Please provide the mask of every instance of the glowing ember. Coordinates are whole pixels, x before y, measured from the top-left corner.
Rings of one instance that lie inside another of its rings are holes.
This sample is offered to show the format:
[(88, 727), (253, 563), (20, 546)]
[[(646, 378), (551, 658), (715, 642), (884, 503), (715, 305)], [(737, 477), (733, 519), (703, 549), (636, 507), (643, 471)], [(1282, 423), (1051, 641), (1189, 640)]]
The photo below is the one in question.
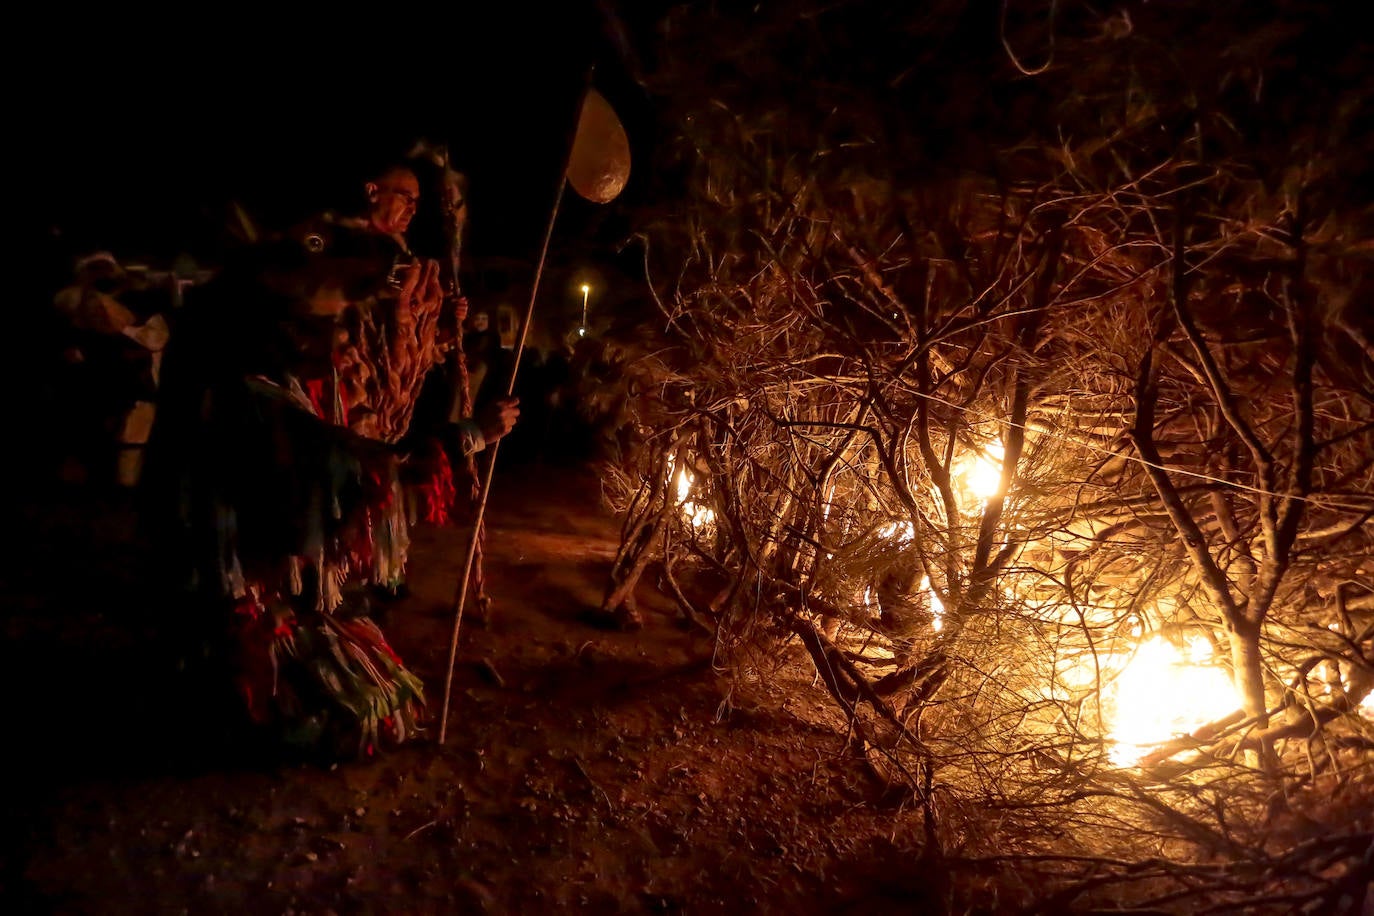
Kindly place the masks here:
[(714, 510), (689, 501), (682, 504), (682, 509), (684, 516), (695, 529), (701, 529), (714, 523)]
[(1139, 646), (1123, 670), (1104, 694), (1109, 727), (1108, 733), (1113, 745), (1110, 758), (1118, 766), (1133, 766), (1155, 746), (1172, 738), (1190, 733), (1206, 723), (1225, 717), (1241, 706), (1232, 682), (1224, 670), (1211, 663), (1211, 644), (1201, 637), (1194, 637), (1183, 652), (1163, 638), (1155, 637)]
[(676, 485), (678, 498), (680, 503), (687, 499), (690, 494), (691, 488), (694, 481), (693, 477), (684, 466), (678, 472)]
[(1361, 715), (1374, 720), (1374, 692), (1368, 693), (1357, 708)]
[(942, 632), (943, 622), (944, 605), (932, 587), (928, 576), (923, 576), (919, 587), (927, 591), (933, 616), (932, 627), (935, 632)]
[(990, 443), (985, 449), (966, 453), (954, 463), (953, 472), (967, 491), (980, 500), (986, 500), (1000, 493), (1004, 451), (1000, 443)]
[[(711, 525), (714, 521), (714, 511), (708, 507), (699, 504), (689, 500), (694, 482), (694, 477), (684, 465), (677, 471), (676, 482), (677, 497), (683, 516), (693, 528), (699, 530)], [(674, 460), (670, 455), (670, 461)]]
[(879, 529), (879, 535), (886, 539), (894, 539), (900, 544), (908, 543), (914, 539), (914, 525), (910, 522), (891, 522)]

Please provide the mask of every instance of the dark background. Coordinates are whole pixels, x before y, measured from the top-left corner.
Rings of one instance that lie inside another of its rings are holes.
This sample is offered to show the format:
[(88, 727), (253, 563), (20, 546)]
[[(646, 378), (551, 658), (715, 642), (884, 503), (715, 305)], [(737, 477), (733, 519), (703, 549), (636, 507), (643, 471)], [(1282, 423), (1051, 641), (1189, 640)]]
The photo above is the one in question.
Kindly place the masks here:
[(122, 257), (165, 258), (184, 252), (212, 258), (231, 200), (268, 227), (323, 207), (346, 209), (361, 203), (361, 183), (378, 163), (404, 154), (420, 136), (447, 143), (470, 180), (470, 246), (474, 252), (522, 257), (537, 248), (555, 191), (580, 91), (594, 62), (596, 86), (617, 106), (636, 145), (644, 141), (646, 104), (632, 77), (633, 54), (624, 21), (607, 7), (581, 2), (470, 8), (458, 3), (430, 13), (397, 7), (342, 15), (332, 5), (310, 15), (235, 8), (137, 18), (109, 12), (37, 23), (23, 43), (33, 63), (13, 79), (22, 190), (32, 198), (26, 228), (56, 254), (71, 255), (106, 248)]
[(77, 258), (108, 250), (124, 265), (213, 271), (237, 242), (230, 231), (236, 205), (263, 231), (280, 230), (321, 209), (351, 211), (364, 205), (363, 184), (379, 166), (406, 155), (419, 138), (446, 143), (469, 180), (469, 217), (464, 242), (465, 272), (501, 264), (494, 281), (468, 283), (478, 305), (507, 301), (501, 285), (529, 283), (547, 225), (587, 78), (614, 105), (628, 131), (636, 163), (628, 186), (614, 205), (596, 205), (565, 193), (544, 279), (541, 310), (576, 312), (576, 285), (595, 273), (601, 308), (612, 309), (613, 278), (631, 296), (635, 284), (614, 266), (597, 268), (623, 232), (624, 214), (646, 197), (654, 128), (652, 104), (637, 80), (637, 44), (653, 33), (650, 6), (637, 7), (628, 20), (605, 3), (573, 2), (554, 4), (450, 5), (431, 12), (392, 6), (367, 10), (226, 7), (164, 12), (37, 10), (27, 29), (13, 31), (8, 67), (11, 227), (18, 230), (18, 256), (11, 261), (11, 348), (2, 383), (14, 396), (6, 425), (22, 446), (9, 457), (46, 468), (48, 448), (81, 420), (56, 403), (50, 387), (58, 351), (52, 296), (72, 279)]

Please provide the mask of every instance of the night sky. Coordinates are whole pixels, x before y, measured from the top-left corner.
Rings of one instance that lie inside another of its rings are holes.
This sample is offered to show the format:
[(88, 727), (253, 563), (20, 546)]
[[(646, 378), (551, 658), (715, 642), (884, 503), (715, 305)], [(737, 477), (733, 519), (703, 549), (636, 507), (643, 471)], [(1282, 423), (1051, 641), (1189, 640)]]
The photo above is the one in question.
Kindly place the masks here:
[(471, 10), (458, 3), (441, 13), (391, 12), (341, 16), (333, 6), (313, 17), (224, 10), (138, 21), (123, 14), (41, 25), (36, 30), (39, 56), (54, 64), (61, 79), (32, 76), (17, 94), (24, 173), (37, 205), (26, 224), (57, 257), (105, 247), (122, 256), (159, 260), (184, 252), (212, 260), (231, 200), (269, 227), (323, 208), (347, 209), (361, 203), (361, 182), (374, 164), (403, 154), (419, 136), (448, 141), (471, 181), (468, 247), (477, 253), (529, 258), (537, 247), (556, 187), (576, 103), (588, 66), (595, 62), (596, 86), (616, 104), (634, 138), (644, 101), (637, 98), (623, 46), (611, 37), (620, 23), (586, 3)]

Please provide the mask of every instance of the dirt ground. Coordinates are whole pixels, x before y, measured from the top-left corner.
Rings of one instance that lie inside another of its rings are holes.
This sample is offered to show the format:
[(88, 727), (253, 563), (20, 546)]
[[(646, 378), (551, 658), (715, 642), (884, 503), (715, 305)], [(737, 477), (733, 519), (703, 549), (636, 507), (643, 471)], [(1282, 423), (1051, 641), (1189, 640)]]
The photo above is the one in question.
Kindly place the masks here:
[(8, 780), (0, 911), (77, 913), (782, 912), (926, 913), (912, 819), (875, 804), (871, 786), (839, 755), (839, 740), (798, 713), (823, 701), (808, 684), (785, 704), (755, 695), (713, 670), (711, 639), (674, 624), (670, 607), (647, 580), (639, 596), (647, 625), (633, 634), (594, 626), (584, 615), (599, 603), (616, 545), (617, 524), (600, 505), (599, 484), (590, 470), (528, 465), (498, 472), (490, 510), (486, 573), (494, 604), (490, 626), (464, 626), (446, 745), (435, 743), (452, 620), (452, 594), (468, 543), (462, 530), (422, 528), (412, 549), (411, 595), (392, 609), (383, 628), (401, 656), (425, 679), (432, 719), (427, 738), (367, 762), (331, 765), (287, 761), (213, 722), (213, 707), (174, 669), (142, 583), (154, 562), (133, 538), (129, 506), (72, 491), (26, 496), (0, 588), (5, 629)]

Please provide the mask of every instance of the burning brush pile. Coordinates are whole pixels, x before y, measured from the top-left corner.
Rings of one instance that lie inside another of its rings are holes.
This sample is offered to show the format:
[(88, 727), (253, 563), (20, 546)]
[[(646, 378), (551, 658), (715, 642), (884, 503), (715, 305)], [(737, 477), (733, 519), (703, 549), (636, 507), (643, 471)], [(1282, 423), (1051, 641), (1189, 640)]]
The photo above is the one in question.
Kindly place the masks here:
[[(1083, 140), (1010, 148), (982, 173), (921, 179), (900, 164), (922, 155), (918, 138), (897, 136), (877, 108), (825, 109), (820, 125), (770, 109), (696, 111), (686, 151), (696, 190), (665, 234), (682, 258), (660, 300), (669, 346), (630, 365), (645, 396), (630, 403), (643, 438), (610, 470), (626, 532), (606, 604), (624, 614), (635, 582), (652, 564), (684, 615), (712, 633), (730, 675), (778, 695), (823, 689), (838, 744), (918, 812), (929, 858), (966, 877), (965, 892), (993, 874), (1003, 896), (1029, 906), (1347, 912), (1364, 896), (1374, 834), (1374, 348), (1351, 303), (1369, 284), (1367, 254), (1351, 228), (1372, 211), (1334, 193), (1335, 161), (1313, 151), (1274, 184), (1254, 179), (1226, 116), (1190, 115), (1197, 143), (1161, 143), (1141, 125), (1170, 123), (1169, 98), (1131, 98), (1116, 60), (1095, 59), (1073, 78), (1127, 94), (1119, 113), (1074, 122)], [(827, 137), (889, 137), (889, 144), (833, 142), (800, 159), (792, 131)]]

